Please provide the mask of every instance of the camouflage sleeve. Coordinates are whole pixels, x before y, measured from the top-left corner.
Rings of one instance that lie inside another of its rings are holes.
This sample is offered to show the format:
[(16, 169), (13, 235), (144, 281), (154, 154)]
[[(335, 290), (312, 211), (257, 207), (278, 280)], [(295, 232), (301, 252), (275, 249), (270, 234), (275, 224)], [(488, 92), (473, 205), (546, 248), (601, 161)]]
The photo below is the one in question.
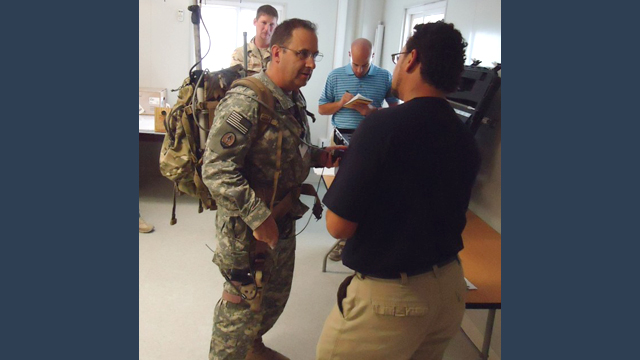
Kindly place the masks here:
[(243, 53), (244, 55), (243, 47), (239, 47), (237, 48), (236, 48), (232, 55), (232, 58), (230, 66), (234, 66), (235, 65), (240, 64), (244, 66), (244, 58)]
[(251, 139), (257, 136), (258, 129), (257, 122), (258, 103), (250, 100), (245, 96), (238, 93), (256, 96), (252, 90), (244, 87), (238, 87), (229, 91), (217, 107), (211, 130), (208, 137), (202, 168), (203, 181), (209, 189), (219, 208), (233, 216), (240, 216), (250, 228), (255, 229), (264, 222), (270, 213), (266, 204), (258, 198), (241, 171), (245, 164), (245, 159), (252, 145)]

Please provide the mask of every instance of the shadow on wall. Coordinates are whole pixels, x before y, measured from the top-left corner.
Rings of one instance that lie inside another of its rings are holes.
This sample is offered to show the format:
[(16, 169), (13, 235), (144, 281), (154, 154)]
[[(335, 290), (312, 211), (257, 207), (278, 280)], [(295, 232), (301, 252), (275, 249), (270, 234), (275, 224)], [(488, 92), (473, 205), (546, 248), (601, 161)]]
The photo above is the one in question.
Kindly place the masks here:
[(475, 213), (497, 231), (501, 234), (501, 87), (496, 93), (487, 111), (486, 117), (492, 120), (493, 125), (483, 125), (479, 127), (476, 136), (482, 159), (481, 168), (472, 192), (470, 207)]

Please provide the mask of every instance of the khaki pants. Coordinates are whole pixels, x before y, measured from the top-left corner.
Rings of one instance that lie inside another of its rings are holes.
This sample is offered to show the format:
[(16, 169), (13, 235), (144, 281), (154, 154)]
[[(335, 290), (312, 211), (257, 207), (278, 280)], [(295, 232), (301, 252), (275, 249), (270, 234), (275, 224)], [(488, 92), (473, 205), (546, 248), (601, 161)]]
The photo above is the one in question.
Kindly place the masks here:
[(357, 273), (347, 288), (346, 296), (342, 302), (342, 314), (336, 304), (326, 321), (317, 346), (316, 359), (321, 360), (332, 359), (355, 360), (353, 359), (382, 360), (409, 359), (441, 359), (450, 340), (459, 330), (465, 309), (464, 296), (466, 289), (462, 268), (457, 260), (440, 268), (434, 267), (434, 271), (410, 277), (390, 280), (364, 277)]

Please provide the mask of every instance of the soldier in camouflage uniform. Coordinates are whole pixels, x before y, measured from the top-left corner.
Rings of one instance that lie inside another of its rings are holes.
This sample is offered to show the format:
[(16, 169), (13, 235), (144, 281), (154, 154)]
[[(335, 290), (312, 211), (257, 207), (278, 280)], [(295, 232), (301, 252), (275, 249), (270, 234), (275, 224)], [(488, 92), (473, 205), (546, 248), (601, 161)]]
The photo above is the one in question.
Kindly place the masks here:
[(226, 280), (222, 299), (216, 304), (209, 359), (253, 359), (288, 359), (263, 345), (261, 336), (273, 326), (285, 307), (291, 289), (296, 243), (295, 221), (309, 209), (296, 196), (286, 216), (275, 220), (270, 209), (270, 200), (274, 185), (274, 177), (279, 159), (281, 172), (278, 178), (275, 198), (275, 205), (292, 190), (298, 188), (307, 177), (312, 166), (332, 166), (330, 152), (336, 146), (323, 149), (307, 145), (310, 141), (309, 125), (305, 111), (306, 105), (298, 90), (308, 82), (319, 56), (314, 24), (305, 20), (291, 19), (282, 23), (274, 32), (271, 49), (273, 58), (268, 70), (255, 75), (274, 95), (277, 125), (269, 125), (263, 135), (258, 132), (258, 103), (249, 97), (257, 97), (254, 91), (242, 86), (232, 87), (217, 107), (213, 125), (208, 138), (203, 167), (203, 179), (217, 203), (216, 225), (218, 242), (213, 260), (225, 277), (233, 280), (232, 269), (244, 274), (250, 266), (259, 241), (269, 245), (266, 255), (263, 293), (260, 311), (251, 311), (249, 301), (241, 300), (235, 287)]
[[(258, 8), (254, 24), (256, 27), (256, 36), (251, 39), (247, 44), (247, 74), (252, 75), (267, 69), (267, 65), (271, 59), (270, 46), (271, 37), (274, 31), (277, 26), (278, 14), (276, 9), (269, 5), (264, 5)], [(241, 64), (244, 68), (244, 45), (236, 49), (232, 55), (232, 60), (230, 66)]]

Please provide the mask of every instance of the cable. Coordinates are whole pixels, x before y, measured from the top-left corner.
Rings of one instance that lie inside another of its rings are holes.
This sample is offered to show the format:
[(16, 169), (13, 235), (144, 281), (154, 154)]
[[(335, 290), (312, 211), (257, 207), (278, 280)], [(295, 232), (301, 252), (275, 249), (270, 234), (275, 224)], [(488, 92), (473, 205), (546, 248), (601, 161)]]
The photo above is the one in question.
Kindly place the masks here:
[[(310, 222), (311, 217), (313, 214), (313, 212), (312, 211), (309, 215), (307, 222), (302, 230), (295, 235), (296, 237), (302, 233), (306, 228)], [(318, 193), (320, 185), (321, 180), (322, 182), (322, 178), (324, 171), (324, 166), (321, 172), (317, 187), (316, 188), (316, 194)]]
[(172, 147), (175, 146), (175, 137), (176, 133), (171, 128), (171, 123), (174, 116), (176, 117), (176, 122), (180, 121), (182, 114), (177, 114), (177, 112), (183, 111), (184, 105), (178, 105), (173, 107), (164, 120), (164, 124), (167, 134), (170, 139), (170, 143)]
[[(198, 120), (196, 104), (197, 94), (197, 90), (202, 80), (209, 71), (208, 69), (205, 69), (201, 74), (195, 86), (194, 91), (192, 98), (192, 105), (191, 103), (193, 114), (194, 120), (197, 126), (202, 130), (206, 132), (210, 131), (206, 129), (201, 125)], [(205, 97), (206, 99), (206, 95), (205, 93)]]
[[(311, 213), (310, 212), (307, 222), (301, 231), (295, 234), (296, 237), (302, 233), (306, 228), (310, 222), (310, 220), (313, 214)], [(322, 177), (324, 172), (324, 168), (323, 168), (319, 178), (318, 183), (316, 189), (316, 194), (319, 190), (320, 184), (322, 180)], [(213, 252), (215, 252), (207, 245), (209, 244), (205, 244), (210, 251)]]
[[(192, 101), (191, 105), (192, 109), (192, 112), (193, 116), (197, 124), (197, 111), (196, 104), (197, 94), (197, 90), (204, 76), (205, 72), (206, 71), (203, 71), (197, 81), (193, 90)], [(199, 123), (198, 126), (200, 126)]]
[[(253, 300), (257, 297), (258, 293), (257, 290), (253, 297), (249, 298), (243, 293), (239, 287), (234, 284), (230, 278), (225, 272), (221, 270), (221, 274), (225, 279), (238, 293), (243, 299), (248, 300)], [(250, 260), (249, 267), (249, 272), (251, 275), (252, 280), (253, 284), (257, 287), (255, 288), (258, 289), (258, 286), (255, 279), (255, 271), (254, 271)], [(211, 252), (215, 251), (209, 247), (209, 245), (205, 243), (205, 245)]]
[(208, 54), (210, 52), (211, 46), (211, 38), (205, 23), (202, 17), (202, 13), (200, 11), (200, 16), (201, 22), (204, 27), (205, 31), (207, 35), (208, 41), (208, 47), (207, 51), (204, 56), (202, 56), (201, 60), (205, 58)]
[[(203, 25), (208, 38), (208, 47), (207, 51), (204, 56), (201, 56), (201, 57), (192, 67), (189, 71), (189, 74), (191, 74), (193, 70), (198, 64), (202, 63), (202, 61), (208, 54), (211, 48), (211, 38), (205, 23), (202, 17), (202, 13), (201, 11), (202, 5), (198, 5), (198, 11), (197, 9), (200, 20), (200, 21)], [(192, 10), (190, 5), (189, 10)], [(203, 3), (200, 0), (200, 4)]]
[[(252, 99), (261, 104), (275, 114), (278, 115), (278, 113), (256, 97), (246, 94), (238, 92), (234, 92), (234, 94), (241, 95)], [(330, 153), (331, 152), (325, 149), (307, 142), (307, 141), (301, 138), (298, 138), (298, 140), (311, 148), (312, 148), (326, 152)], [(284, 122), (279, 122), (285, 125), (290, 131), (290, 132), (295, 134), (296, 130), (290, 127), (289, 126), (286, 121), (282, 121)]]

